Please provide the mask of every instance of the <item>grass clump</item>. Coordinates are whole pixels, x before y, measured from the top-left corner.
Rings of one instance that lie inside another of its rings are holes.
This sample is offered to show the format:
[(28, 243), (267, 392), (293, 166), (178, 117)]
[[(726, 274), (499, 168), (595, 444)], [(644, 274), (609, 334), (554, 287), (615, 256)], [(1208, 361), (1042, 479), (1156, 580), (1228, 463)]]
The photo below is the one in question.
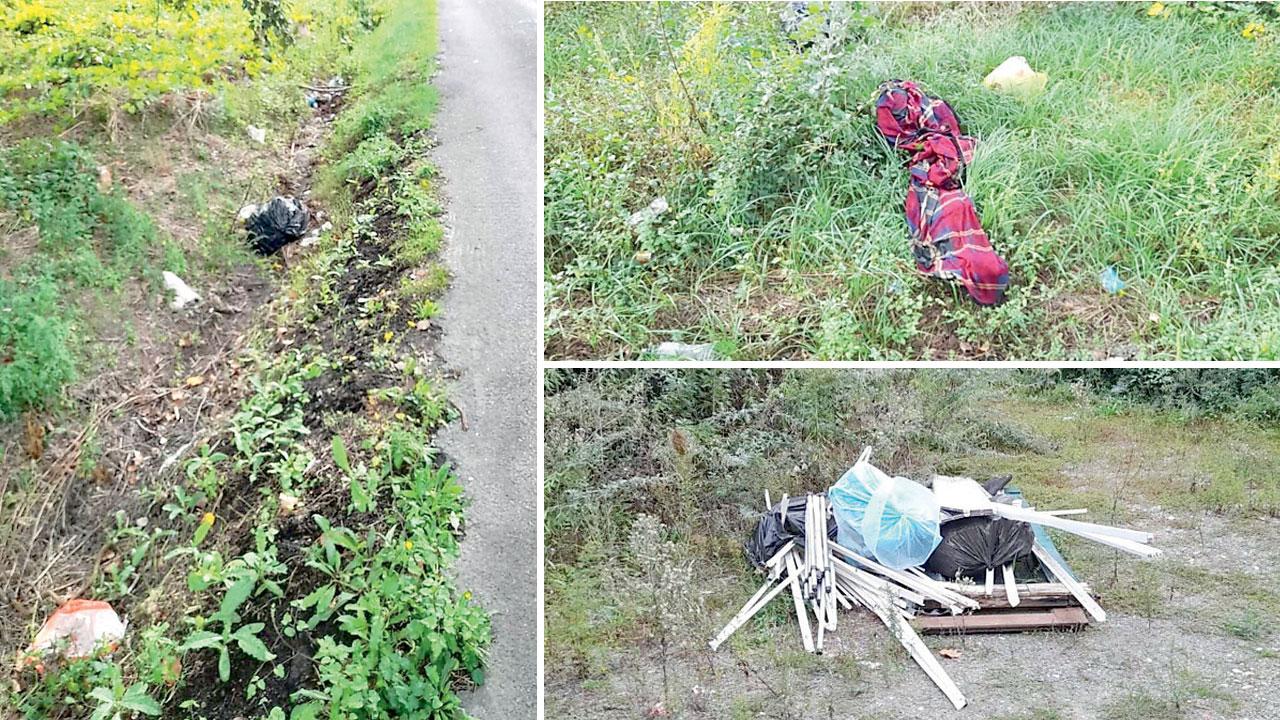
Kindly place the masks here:
[[(1280, 355), (1280, 254), (1280, 175), (1274, 130), (1253, 108), (1274, 103), (1280, 92), (1280, 58), (1273, 33), (1242, 33), (1254, 10), (1206, 24), (1201, 11), (1148, 15), (1138, 5), (951, 5), (811, 4), (820, 33), (791, 37), (779, 26), (779, 4), (574, 4), (546, 7), (546, 342), (552, 357), (634, 357), (664, 339), (708, 343), (732, 337), (738, 358), (800, 357), (843, 359), (959, 357), (1266, 359)], [(870, 103), (880, 82), (893, 77), (914, 79), (950, 102), (979, 145), (966, 183), (995, 246), (1011, 264), (1013, 286), (1000, 308), (977, 308), (955, 287), (917, 276), (912, 266), (901, 208), (907, 182), (898, 157), (885, 148), (874, 128)], [(1023, 55), (1050, 79), (1045, 92), (1027, 98), (998, 94), (980, 84), (989, 71), (1010, 55)], [(670, 211), (635, 224), (627, 220), (659, 196), (668, 200)], [(1102, 290), (1098, 274), (1113, 266), (1128, 286), (1121, 295)]]
[(0, 419), (42, 403), (73, 378), (79, 344), (75, 342), (73, 329), (82, 303), (119, 292), (127, 279), (140, 276), (157, 278), (156, 265), (164, 251), (153, 222), (116, 192), (101, 191), (90, 152), (76, 143), (27, 140), (0, 151), (0, 231), (13, 241), (0, 255), (0, 339)]

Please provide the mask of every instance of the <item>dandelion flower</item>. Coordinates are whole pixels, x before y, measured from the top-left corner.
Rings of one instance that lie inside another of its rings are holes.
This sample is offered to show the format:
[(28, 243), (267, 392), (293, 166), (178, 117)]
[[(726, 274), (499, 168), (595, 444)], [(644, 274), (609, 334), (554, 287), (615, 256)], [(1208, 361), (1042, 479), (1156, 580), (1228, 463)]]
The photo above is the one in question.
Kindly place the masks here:
[(1165, 11), (1166, 7), (1162, 2), (1154, 2), (1149, 7), (1146, 14), (1150, 17), (1155, 17), (1160, 15)]
[(463, 596), (464, 600), (470, 601), (472, 598), (472, 593), (469, 591), (464, 591)]
[(384, 334), (384, 342), (390, 342), (394, 335), (393, 331), (388, 330)]
[(1243, 29), (1241, 33), (1244, 38), (1249, 39), (1255, 39), (1262, 36), (1265, 32), (1266, 29), (1264, 24), (1259, 22), (1249, 22)]
[(410, 551), (413, 549), (414, 545), (411, 540), (406, 540), (403, 544), (405, 550)]
[(212, 526), (217, 518), (213, 512), (205, 512), (202, 517), (201, 524), (207, 526)]

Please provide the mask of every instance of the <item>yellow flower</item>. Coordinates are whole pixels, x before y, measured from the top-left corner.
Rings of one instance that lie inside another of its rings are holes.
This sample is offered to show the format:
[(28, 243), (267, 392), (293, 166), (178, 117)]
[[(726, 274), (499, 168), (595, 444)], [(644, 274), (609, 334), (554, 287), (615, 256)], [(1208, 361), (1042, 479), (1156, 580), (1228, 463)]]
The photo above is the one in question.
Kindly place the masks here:
[(1160, 2), (1154, 2), (1148, 9), (1146, 14), (1150, 17), (1155, 17), (1160, 15), (1166, 8), (1164, 4)]
[(384, 342), (390, 342), (394, 335), (393, 331), (386, 331), (384, 335)]
[(1255, 39), (1262, 36), (1265, 33), (1266, 29), (1264, 24), (1259, 22), (1249, 22), (1244, 28), (1241, 33), (1244, 38), (1249, 39)]
[(403, 545), (405, 550), (410, 551), (413, 549), (414, 545), (411, 540), (406, 540)]
[(464, 599), (468, 601), (471, 600), (472, 596), (471, 592), (466, 590), (463, 594)]
[(205, 512), (202, 517), (201, 524), (207, 526), (211, 526), (215, 523), (216, 518), (215, 514), (211, 512)]

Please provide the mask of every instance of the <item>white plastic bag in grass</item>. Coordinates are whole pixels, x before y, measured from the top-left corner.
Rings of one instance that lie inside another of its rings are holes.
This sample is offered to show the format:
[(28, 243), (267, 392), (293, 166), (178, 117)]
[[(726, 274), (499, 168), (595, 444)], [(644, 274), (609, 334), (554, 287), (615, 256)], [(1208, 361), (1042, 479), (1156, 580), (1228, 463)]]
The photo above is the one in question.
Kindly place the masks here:
[(77, 658), (89, 656), (93, 651), (102, 647), (112, 650), (125, 635), (126, 626), (110, 604), (102, 601), (79, 599), (71, 599), (55, 610), (45, 621), (24, 656), (20, 657), (18, 664), (20, 668), (27, 664), (39, 666), (40, 654), (61, 647), (65, 658)]
[(984, 78), (983, 83), (992, 90), (1026, 93), (1034, 93), (1044, 90), (1047, 85), (1048, 78), (1047, 74), (1033, 71), (1024, 56), (1012, 56), (1003, 62)]
[(882, 564), (896, 570), (922, 565), (941, 541), (940, 529), (940, 507), (934, 494), (925, 487), (906, 478), (890, 477), (868, 462), (869, 448), (859, 460), (828, 492), (838, 529), (838, 542), (852, 550), (869, 555)]

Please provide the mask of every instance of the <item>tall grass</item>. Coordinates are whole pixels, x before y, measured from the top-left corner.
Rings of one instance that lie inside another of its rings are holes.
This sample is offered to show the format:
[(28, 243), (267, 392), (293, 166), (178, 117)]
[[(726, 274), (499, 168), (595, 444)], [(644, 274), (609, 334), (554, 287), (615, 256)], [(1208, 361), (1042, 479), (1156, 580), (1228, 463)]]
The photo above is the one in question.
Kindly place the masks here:
[[(1272, 38), (1246, 39), (1231, 22), (1213, 26), (1187, 13), (1151, 18), (1137, 5), (856, 6), (833, 24), (832, 39), (796, 47), (779, 28), (777, 5), (661, 4), (556, 5), (546, 16), (546, 340), (556, 356), (634, 356), (663, 339), (723, 343), (741, 357), (808, 356), (843, 358), (947, 356), (1012, 357), (1274, 358), (1280, 349), (1280, 141), (1268, 108), (1280, 100), (1280, 55)], [(911, 266), (902, 209), (906, 173), (875, 135), (870, 106), (879, 82), (910, 77), (950, 102), (979, 146), (966, 183), (994, 243), (1010, 262), (1015, 282), (1005, 306), (977, 309), (958, 289), (918, 277)], [(1027, 99), (994, 93), (979, 82), (996, 64), (1017, 53), (1051, 78), (1045, 92)], [(652, 223), (630, 229), (625, 218), (657, 196), (667, 197), (673, 210)], [(1127, 285), (1122, 296), (1104, 292), (1097, 276), (1113, 266)], [(632, 259), (639, 249), (652, 253), (648, 264)]]

